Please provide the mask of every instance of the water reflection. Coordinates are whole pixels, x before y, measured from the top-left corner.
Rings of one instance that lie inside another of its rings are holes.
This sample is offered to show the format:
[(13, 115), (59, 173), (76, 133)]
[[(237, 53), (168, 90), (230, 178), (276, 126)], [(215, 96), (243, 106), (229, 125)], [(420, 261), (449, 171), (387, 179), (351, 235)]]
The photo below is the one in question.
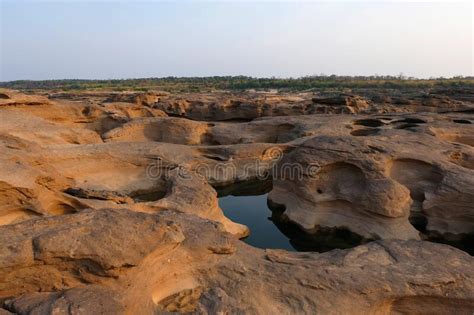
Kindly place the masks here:
[(321, 228), (313, 234), (309, 234), (303, 231), (297, 226), (287, 221), (282, 215), (283, 209), (274, 205), (267, 204), (267, 197), (268, 193), (271, 189), (271, 182), (253, 182), (240, 184), (224, 188), (218, 190), (219, 196), (219, 204), (228, 218), (235, 222), (243, 224), (249, 227), (251, 235), (244, 239), (243, 241), (253, 246), (261, 248), (285, 249), (291, 251), (313, 251), (322, 252), (331, 250), (335, 248), (348, 248), (356, 246), (362, 243), (362, 238), (356, 234), (344, 229), (337, 229)]
[[(293, 251), (310, 251), (323, 252), (338, 248), (342, 249), (356, 246), (369, 241), (346, 229), (325, 228), (321, 227), (309, 234), (302, 230), (296, 225), (286, 220), (283, 214), (284, 208), (274, 204), (267, 204), (267, 196), (272, 187), (271, 181), (262, 182), (252, 181), (232, 185), (218, 189), (219, 203), (225, 214), (231, 220), (248, 226), (251, 234), (243, 241), (253, 246), (261, 248), (275, 248)], [(426, 230), (426, 218), (412, 216), (411, 222), (419, 231), (422, 239), (428, 241), (447, 244), (458, 248), (472, 255), (474, 254), (474, 234), (452, 235), (442, 235)]]

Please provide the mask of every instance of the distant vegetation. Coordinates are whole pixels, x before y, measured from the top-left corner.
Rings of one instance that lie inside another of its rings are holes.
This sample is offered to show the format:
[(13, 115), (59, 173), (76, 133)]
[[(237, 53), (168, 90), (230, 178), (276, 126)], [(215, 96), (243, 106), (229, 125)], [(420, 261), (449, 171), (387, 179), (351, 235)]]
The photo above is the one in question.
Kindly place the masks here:
[(140, 79), (106, 80), (55, 80), (33, 81), (26, 80), (5, 82), (0, 82), (0, 87), (31, 91), (40, 90), (61, 90), (65, 91), (84, 90), (106, 90), (123, 91), (127, 90), (144, 91), (159, 90), (173, 92), (204, 92), (216, 90), (278, 89), (296, 91), (326, 88), (390, 88), (394, 89), (417, 88), (474, 86), (474, 77), (464, 77), (425, 79), (419, 79), (402, 76), (353, 76), (319, 75), (296, 78), (256, 78), (244, 76), (185, 77), (146, 78)]

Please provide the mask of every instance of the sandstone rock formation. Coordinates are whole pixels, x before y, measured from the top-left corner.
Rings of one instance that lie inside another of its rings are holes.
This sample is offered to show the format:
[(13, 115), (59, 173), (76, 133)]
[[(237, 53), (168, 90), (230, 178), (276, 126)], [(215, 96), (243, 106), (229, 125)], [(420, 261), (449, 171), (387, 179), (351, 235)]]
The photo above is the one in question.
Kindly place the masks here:
[(321, 90), (311, 93), (306, 92), (295, 94), (274, 93), (268, 92), (228, 93), (170, 95), (161, 98), (152, 106), (162, 110), (172, 116), (186, 117), (195, 120), (218, 121), (234, 120), (242, 121), (269, 116), (288, 116), (313, 114), (370, 113), (405, 112), (444, 112), (473, 111), (472, 91), (451, 89), (439, 90), (392, 90), (388, 89), (376, 90), (356, 89), (345, 93)]
[[(219, 313), (398, 314), (471, 314), (474, 310), (474, 264), (472, 244), (457, 248), (432, 241), (455, 244), (460, 240), (472, 240), (474, 233), (474, 126), (472, 94), (461, 91), (326, 91), (296, 94), (251, 92), (241, 93), (217, 92), (213, 94), (126, 93), (104, 92), (26, 94), (3, 89), (0, 93), (0, 263), (0, 314), (150, 314), (171, 312), (213, 314)], [(281, 219), (298, 225), (300, 233), (313, 234), (322, 229), (345, 229), (360, 236), (364, 244), (345, 250), (334, 250), (324, 253), (258, 249), (238, 240), (252, 232), (247, 227), (227, 218), (219, 206), (215, 188), (262, 179), (272, 182), (269, 203), (282, 210)]]
[(152, 313), (156, 311), (185, 312), (195, 310), (204, 313), (232, 312), (259, 313), (276, 312), (280, 313), (311, 312), (316, 309), (323, 313), (404, 313), (412, 311), (470, 313), (474, 305), (473, 258), (459, 250), (442, 245), (417, 241), (402, 242), (394, 241), (375, 242), (349, 250), (337, 250), (323, 254), (311, 253), (296, 254), (278, 250), (261, 250), (255, 249), (225, 234), (219, 225), (190, 216), (166, 210), (158, 214), (145, 214), (122, 209), (85, 210), (65, 217), (42, 218), (0, 228), (3, 248), (0, 254), (1, 266), (0, 288), (6, 310), (16, 313), (62, 313), (70, 310), (74, 313), (100, 312), (107, 313)]

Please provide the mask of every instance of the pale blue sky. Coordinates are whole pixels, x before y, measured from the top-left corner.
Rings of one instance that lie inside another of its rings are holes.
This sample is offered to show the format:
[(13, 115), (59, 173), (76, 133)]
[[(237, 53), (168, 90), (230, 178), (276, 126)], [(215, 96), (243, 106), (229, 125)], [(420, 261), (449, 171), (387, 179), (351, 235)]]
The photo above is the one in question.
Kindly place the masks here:
[(51, 1), (1, 0), (0, 81), (23, 79), (51, 79), (74, 78), (92, 79), (180, 76), (236, 75), (292, 77), (324, 73), (345, 75), (403, 74), (420, 77), (464, 75), (473, 75), (473, 8), (470, 2), (364, 2), (269, 2), (226, 2), (182, 1), (171, 2), (153, 1), (149, 2), (127, 1)]

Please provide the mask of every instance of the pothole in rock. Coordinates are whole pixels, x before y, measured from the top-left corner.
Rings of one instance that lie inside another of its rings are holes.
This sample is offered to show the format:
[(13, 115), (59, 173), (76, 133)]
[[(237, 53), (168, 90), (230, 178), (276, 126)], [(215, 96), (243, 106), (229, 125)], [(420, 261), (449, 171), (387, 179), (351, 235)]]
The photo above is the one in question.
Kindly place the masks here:
[(414, 132), (418, 131), (415, 129), (421, 124), (426, 124), (427, 122), (421, 119), (417, 118), (404, 118), (406, 119), (392, 121), (390, 124), (394, 125), (393, 129), (400, 129)]
[(354, 247), (363, 243), (362, 237), (345, 229), (323, 228), (318, 228), (315, 232), (310, 234), (302, 230), (295, 224), (288, 222), (282, 214), (284, 210), (281, 206), (270, 204), (267, 200), (267, 196), (272, 188), (271, 181), (260, 182), (258, 181), (253, 181), (233, 185), (218, 189), (219, 205), (226, 216), (233, 221), (247, 226), (250, 230), (250, 235), (242, 240), (247, 244), (264, 249), (282, 249), (290, 251), (308, 251), (323, 252), (332, 250), (338, 248), (342, 249)]
[(404, 123), (396, 127), (396, 129), (405, 129), (411, 131), (417, 131), (413, 128), (416, 128), (420, 125), (413, 123)]
[(454, 119), (453, 121), (454, 123), (463, 124), (472, 124), (471, 121), (463, 119)]
[(426, 229), (428, 221), (423, 215), (410, 215), (410, 223), (420, 232), (420, 236), (422, 240), (427, 241), (449, 245), (464, 251), (470, 255), (474, 257), (474, 233), (454, 234), (448, 233), (444, 234), (434, 231), (430, 231)]
[(406, 118), (404, 119), (395, 121), (392, 123), (397, 123), (414, 124), (424, 124), (428, 123), (424, 120), (417, 118)]
[(150, 202), (157, 201), (165, 197), (167, 192), (164, 190), (158, 189), (156, 190), (142, 191), (138, 191), (133, 193), (129, 195), (135, 202)]
[(456, 235), (452, 234), (442, 234), (434, 232), (430, 232), (425, 234), (422, 239), (432, 242), (450, 245), (468, 253), (469, 255), (474, 256), (474, 233)]
[(437, 186), (443, 179), (443, 171), (436, 166), (420, 160), (408, 159), (398, 159), (393, 161), (390, 170), (390, 176), (410, 190), (410, 195), (413, 201), (409, 220), (413, 227), (419, 231), (421, 239), (433, 242), (447, 244), (460, 249), (472, 255), (474, 254), (474, 233), (466, 234), (442, 234), (435, 231), (427, 230), (428, 219), (423, 212), (423, 204), (426, 199), (426, 192), (431, 192), (435, 190)]
[(358, 119), (360, 120), (356, 120), (352, 123), (355, 125), (359, 125), (369, 127), (380, 127), (384, 125), (384, 124), (385, 123), (378, 119)]

